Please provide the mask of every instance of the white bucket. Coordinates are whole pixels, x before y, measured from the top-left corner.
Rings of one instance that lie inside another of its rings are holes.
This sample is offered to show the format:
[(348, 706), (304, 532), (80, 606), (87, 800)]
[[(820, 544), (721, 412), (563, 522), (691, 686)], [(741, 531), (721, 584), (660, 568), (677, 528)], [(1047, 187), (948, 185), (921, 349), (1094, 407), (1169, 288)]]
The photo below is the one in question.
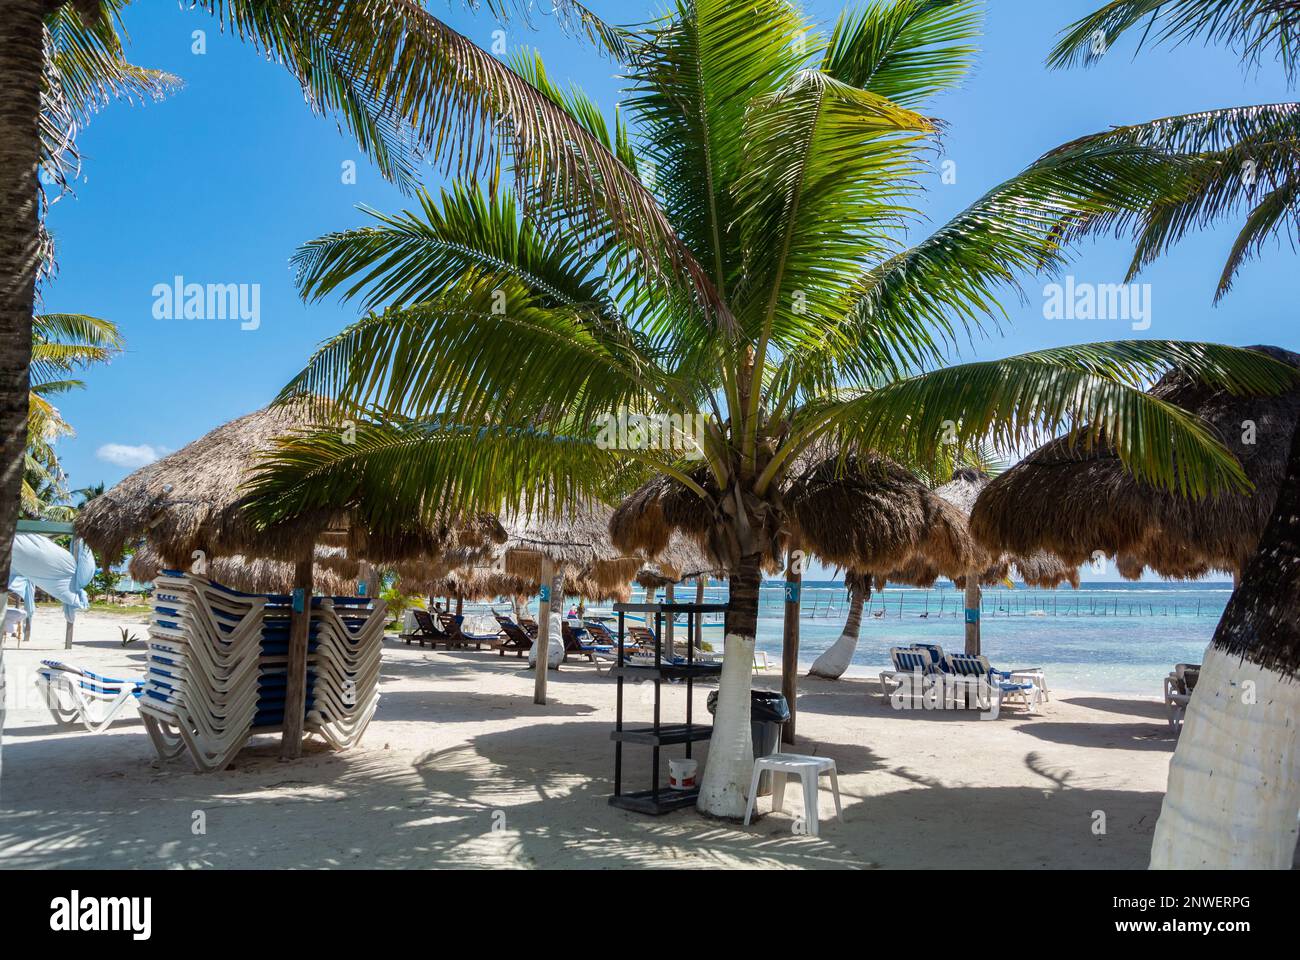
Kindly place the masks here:
[(697, 785), (696, 781), (698, 765), (694, 759), (669, 759), (669, 784), (672, 789), (681, 790), (694, 789)]

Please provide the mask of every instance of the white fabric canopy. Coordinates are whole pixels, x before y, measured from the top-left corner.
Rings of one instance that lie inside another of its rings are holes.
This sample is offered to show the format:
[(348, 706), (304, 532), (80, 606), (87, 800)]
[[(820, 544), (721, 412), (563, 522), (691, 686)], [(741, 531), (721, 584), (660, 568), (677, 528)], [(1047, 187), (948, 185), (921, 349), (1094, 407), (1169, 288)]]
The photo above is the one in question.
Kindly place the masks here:
[(38, 588), (62, 603), (66, 620), (73, 623), (78, 610), (88, 609), (89, 601), (84, 589), (95, 574), (95, 561), (90, 549), (77, 539), (72, 541), (71, 552), (59, 546), (43, 534), (19, 533), (14, 539), (8, 590), (22, 597), (27, 617), (32, 617), (35, 609), (35, 590)]

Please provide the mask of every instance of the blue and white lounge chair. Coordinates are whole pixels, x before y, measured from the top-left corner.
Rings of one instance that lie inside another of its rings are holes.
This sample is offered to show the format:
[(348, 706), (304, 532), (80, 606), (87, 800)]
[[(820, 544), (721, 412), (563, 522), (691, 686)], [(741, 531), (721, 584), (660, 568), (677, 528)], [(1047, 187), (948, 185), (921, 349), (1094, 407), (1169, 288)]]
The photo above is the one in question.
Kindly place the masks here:
[(45, 660), (37, 671), (36, 681), (55, 720), (60, 726), (74, 726), (80, 723), (89, 733), (96, 734), (106, 729), (128, 704), (137, 702), (144, 687), (144, 679), (121, 679), (106, 677), (78, 667), (51, 660)]
[(938, 665), (929, 650), (912, 647), (901, 648), (896, 647), (889, 650), (893, 669), (882, 671), (880, 675), (882, 694), (886, 700), (890, 700), (899, 689), (907, 686), (910, 699), (914, 705), (919, 705), (923, 690), (921, 685), (926, 677), (939, 673)]
[(947, 671), (968, 685), (986, 684), (988, 693), (992, 700), (991, 706), (996, 716), (1003, 703), (1014, 700), (1023, 704), (1030, 713), (1035, 712), (1042, 699), (1042, 689), (1032, 678), (1007, 671), (993, 670), (986, 657), (966, 654), (949, 654), (945, 659)]

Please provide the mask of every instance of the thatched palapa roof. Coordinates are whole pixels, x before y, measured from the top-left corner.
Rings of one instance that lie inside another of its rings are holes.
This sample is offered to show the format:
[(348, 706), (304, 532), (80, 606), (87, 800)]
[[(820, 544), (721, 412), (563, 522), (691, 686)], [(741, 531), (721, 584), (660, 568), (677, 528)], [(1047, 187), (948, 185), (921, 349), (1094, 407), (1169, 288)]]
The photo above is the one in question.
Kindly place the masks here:
[[(975, 549), (960, 513), (902, 467), (884, 458), (825, 455), (810, 458), (782, 493), (789, 525), (762, 545), (767, 563), (779, 563), (782, 545), (793, 542), (831, 564), (857, 571), (879, 571), (897, 568), (919, 556), (946, 575), (959, 576), (965, 572)], [(675, 532), (693, 539), (717, 567), (724, 568), (726, 545), (714, 542), (719, 524), (713, 505), (669, 477), (660, 476), (644, 484), (621, 504), (611, 520), (611, 532), (616, 545), (654, 557), (666, 550)]]
[(317, 511), (268, 528), (258, 527), (243, 509), (249, 497), (242, 485), (277, 438), (312, 427), (306, 402), (268, 407), (227, 423), (169, 455), (136, 471), (82, 509), (76, 521), (76, 534), (103, 556), (144, 541), (155, 549), (165, 566), (187, 568), (196, 549), (206, 552), (209, 561), (225, 555), (293, 561), (309, 554), (317, 543), (345, 548), (350, 556), (382, 563), (412, 556), (431, 556), (449, 548), (504, 535), (487, 517), (464, 523), (431, 526), (413, 521), (394, 532), (377, 534), (360, 525), (352, 511)]
[[(1284, 477), (1290, 446), (1300, 415), (1300, 389), (1272, 397), (1236, 396), (1207, 386), (1180, 371), (1171, 371), (1153, 386), (1150, 393), (1198, 415), (1238, 458), (1255, 489), (1252, 494), (1223, 494), (1197, 501), (1139, 483), (1128, 473), (1112, 450), (1102, 445), (1086, 452), (1069, 436), (1050, 441), (988, 485), (979, 497), (972, 515), (972, 532), (992, 549), (1027, 554), (1044, 549), (1077, 566), (1092, 559), (1095, 552), (1117, 557), (1120, 574), (1135, 580), (1146, 567), (1167, 578), (1195, 578), (1214, 570), (1241, 571), (1258, 545)], [(1275, 347), (1251, 347), (1299, 368), (1300, 355)]]
[[(986, 585), (999, 583), (1008, 578), (1013, 566), (1027, 586), (1055, 588), (1065, 581), (1077, 588), (1079, 584), (1077, 568), (1042, 550), (1026, 555), (1005, 552), (995, 555), (977, 543), (973, 568), (978, 570), (980, 583)], [(965, 467), (956, 470), (951, 481), (934, 490), (936, 495), (950, 504), (967, 519), (980, 493), (991, 481), (987, 475), (976, 469)], [(902, 567), (888, 572), (886, 579), (891, 582), (920, 587), (931, 587), (941, 575), (940, 571), (925, 561), (924, 557), (918, 555)], [(952, 578), (959, 587), (965, 587), (965, 576)]]
[(798, 541), (827, 563), (862, 572), (883, 572), (919, 562), (949, 578), (964, 575), (977, 551), (960, 511), (899, 465), (883, 457), (849, 457), (843, 462), (833, 457), (814, 464), (795, 480), (786, 494), (786, 502), (796, 525)]
[(592, 503), (579, 508), (545, 516), (520, 510), (513, 518), (502, 518), (508, 537), (501, 552), (503, 572), (519, 578), (536, 587), (542, 582), (544, 560), (549, 560), (556, 573), (562, 573), (575, 583), (586, 582), (592, 589), (614, 592), (626, 588), (642, 565), (644, 558), (615, 548), (609, 535), (609, 520), (612, 510), (605, 505)]

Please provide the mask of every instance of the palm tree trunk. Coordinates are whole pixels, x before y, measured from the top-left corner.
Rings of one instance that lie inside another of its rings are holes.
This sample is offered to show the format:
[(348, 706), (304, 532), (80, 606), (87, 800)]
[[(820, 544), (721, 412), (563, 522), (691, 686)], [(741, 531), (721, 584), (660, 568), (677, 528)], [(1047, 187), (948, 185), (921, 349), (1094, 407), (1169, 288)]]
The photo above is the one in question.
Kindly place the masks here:
[(760, 556), (752, 555), (743, 558), (730, 577), (728, 610), (726, 616), (723, 665), (707, 762), (702, 776), (698, 807), (701, 812), (715, 816), (739, 819), (745, 814), (748, 787), (754, 762), (750, 723), (750, 691), (761, 579)]
[(1300, 474), (1300, 430), (1293, 441), (1287, 475), (1265, 533), (1230, 600), (1205, 657), (1170, 768), (1168, 787), (1154, 835), (1151, 863), (1152, 869), (1290, 869), (1297, 845), (1297, 813), (1300, 809), (1300, 738), (1295, 717), (1300, 716)]
[(813, 662), (808, 675), (827, 679), (839, 679), (851, 663), (859, 641), (864, 605), (870, 594), (870, 583), (864, 588), (851, 586), (849, 611), (840, 637)]
[(9, 0), (0, 19), (0, 172), (0, 314), (0, 485), (0, 583), (7, 583), (20, 497), (27, 436), (29, 370), (36, 277), (40, 261), (38, 187), (40, 97), (43, 65), (43, 21), (50, 4), (45, 0)]

